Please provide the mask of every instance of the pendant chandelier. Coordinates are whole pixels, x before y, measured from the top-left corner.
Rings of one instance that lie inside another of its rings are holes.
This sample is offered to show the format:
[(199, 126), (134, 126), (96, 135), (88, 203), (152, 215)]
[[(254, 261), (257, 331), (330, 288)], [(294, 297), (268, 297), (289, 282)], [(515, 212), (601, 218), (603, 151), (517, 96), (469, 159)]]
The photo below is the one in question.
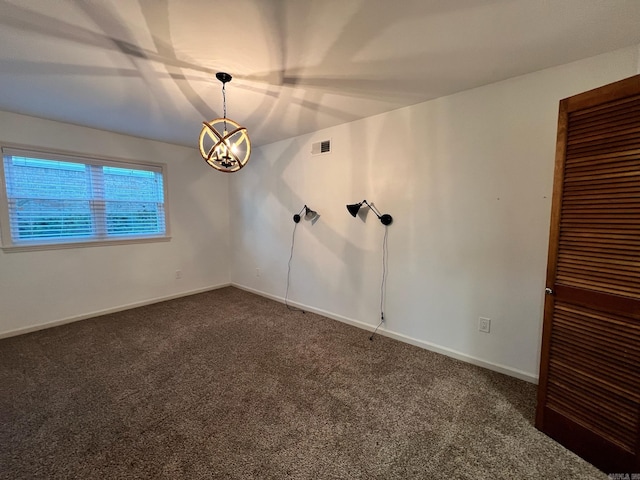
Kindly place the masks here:
[(251, 143), (246, 128), (231, 120), (226, 117), (226, 94), (225, 85), (232, 80), (232, 76), (223, 72), (217, 72), (216, 77), (222, 84), (223, 106), (223, 118), (218, 118), (208, 122), (204, 122), (199, 138), (199, 148), (201, 156), (212, 167), (223, 172), (234, 172), (239, 170), (248, 162), (251, 151)]

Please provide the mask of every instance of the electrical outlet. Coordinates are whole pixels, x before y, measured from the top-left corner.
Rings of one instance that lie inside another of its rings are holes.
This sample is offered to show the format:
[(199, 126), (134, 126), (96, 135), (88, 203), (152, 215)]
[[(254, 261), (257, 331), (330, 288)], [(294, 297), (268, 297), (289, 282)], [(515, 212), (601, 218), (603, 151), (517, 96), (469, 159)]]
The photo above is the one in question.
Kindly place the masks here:
[(260, 277), (261, 275), (260, 268), (256, 268), (256, 277)]
[(180, 270), (176, 270), (175, 275), (175, 279), (178, 280), (182, 279), (182, 271)]
[(490, 333), (491, 320), (488, 318), (480, 317), (479, 319), (478, 330), (481, 332), (486, 333)]

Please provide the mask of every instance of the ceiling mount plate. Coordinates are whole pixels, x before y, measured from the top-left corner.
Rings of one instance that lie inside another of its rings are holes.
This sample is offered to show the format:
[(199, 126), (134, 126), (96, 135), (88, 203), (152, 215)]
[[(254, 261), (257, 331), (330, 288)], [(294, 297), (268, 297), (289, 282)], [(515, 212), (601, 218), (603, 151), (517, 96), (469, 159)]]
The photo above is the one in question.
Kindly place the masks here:
[(230, 74), (223, 72), (220, 72), (216, 73), (216, 78), (223, 83), (223, 84), (231, 81), (232, 80), (232, 76)]

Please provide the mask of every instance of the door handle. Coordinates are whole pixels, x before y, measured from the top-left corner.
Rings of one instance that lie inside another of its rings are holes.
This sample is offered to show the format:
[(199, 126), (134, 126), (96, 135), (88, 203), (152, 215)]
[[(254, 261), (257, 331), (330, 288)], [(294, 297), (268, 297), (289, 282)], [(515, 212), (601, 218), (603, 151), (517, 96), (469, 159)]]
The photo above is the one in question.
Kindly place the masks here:
[(545, 294), (548, 295), (552, 295), (554, 294), (554, 290), (552, 288), (546, 287), (545, 290)]

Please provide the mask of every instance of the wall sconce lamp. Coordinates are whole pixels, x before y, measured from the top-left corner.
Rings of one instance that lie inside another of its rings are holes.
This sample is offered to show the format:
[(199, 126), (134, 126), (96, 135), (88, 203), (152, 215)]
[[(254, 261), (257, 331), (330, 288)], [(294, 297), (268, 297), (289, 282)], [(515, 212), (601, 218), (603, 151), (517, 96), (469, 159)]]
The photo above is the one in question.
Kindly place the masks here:
[[(388, 229), (385, 227), (382, 247), (382, 273), (380, 289), (380, 321), (375, 329), (369, 338), (372, 342), (375, 335), (379, 328), (385, 321), (384, 309), (385, 303), (386, 280), (387, 272), (387, 255), (388, 257), (387, 243)], [(363, 204), (369, 207), (379, 219), (384, 226), (390, 225), (393, 221), (392, 215), (386, 214), (381, 214), (371, 203), (370, 205), (366, 199), (359, 203), (346, 205), (348, 212), (355, 218)]]
[(313, 220), (320, 215), (315, 211), (304, 205), (304, 206), (299, 213), (293, 216), (293, 221), (298, 224), (301, 220), (301, 215), (304, 211), (305, 212), (304, 217), (305, 220)]
[(391, 224), (393, 220), (392, 216), (388, 214), (382, 214), (376, 209), (374, 205), (369, 204), (366, 199), (359, 203), (346, 205), (348, 212), (355, 218), (363, 204), (367, 205), (374, 213), (376, 215), (383, 225), (387, 226)]

